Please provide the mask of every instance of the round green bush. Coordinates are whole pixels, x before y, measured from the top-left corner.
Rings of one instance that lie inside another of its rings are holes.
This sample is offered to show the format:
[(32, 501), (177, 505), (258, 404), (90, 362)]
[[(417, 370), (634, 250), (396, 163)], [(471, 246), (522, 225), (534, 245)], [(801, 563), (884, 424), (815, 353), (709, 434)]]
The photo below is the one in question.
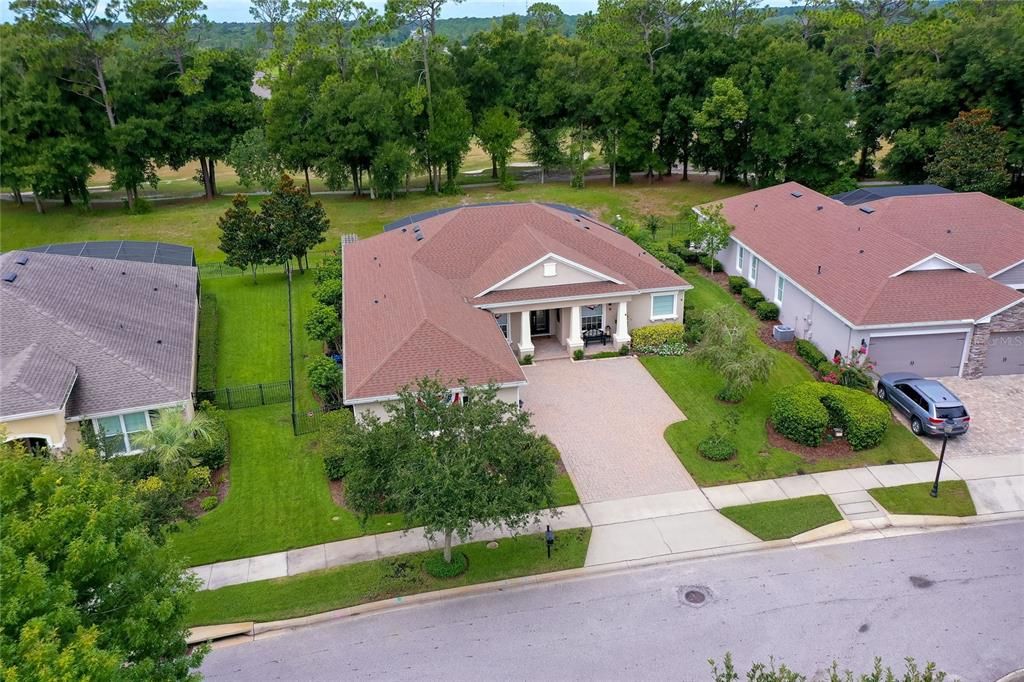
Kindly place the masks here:
[(202, 498), (200, 506), (203, 511), (210, 511), (216, 507), (219, 502), (217, 497), (213, 495)]
[(830, 361), (812, 342), (805, 339), (796, 339), (796, 349), (798, 354), (802, 358), (812, 367), (817, 369), (821, 367), (821, 363)]
[(728, 285), (731, 292), (735, 294), (740, 294), (744, 288), (748, 287), (749, 285), (745, 277), (739, 276), (728, 276)]
[(733, 457), (736, 452), (736, 445), (730, 440), (720, 435), (712, 435), (700, 441), (697, 447), (699, 454), (706, 459), (713, 461), (725, 461)]
[(468, 567), (468, 559), (464, 553), (457, 551), (453, 551), (450, 563), (445, 562), (442, 552), (434, 553), (425, 560), (423, 565), (425, 570), (430, 576), (441, 579), (446, 579), (456, 577), (465, 572)]
[(585, 355), (584, 351), (582, 349), (578, 349), (573, 352), (573, 359), (577, 361), (583, 360)]
[(749, 308), (754, 309), (757, 305), (759, 303), (765, 300), (764, 294), (754, 287), (746, 287), (741, 290), (741, 297), (744, 304)]
[(850, 446), (856, 451), (876, 447), (882, 440), (891, 420), (889, 408), (871, 394), (833, 384), (817, 382), (804, 382), (784, 388), (775, 395), (772, 402), (771, 420), (777, 432), (795, 442), (813, 447), (820, 444), (825, 429), (830, 425), (841, 427)]
[(755, 309), (757, 315), (760, 320), (769, 321), (778, 320), (779, 316), (779, 307), (774, 302), (763, 301), (756, 304)]
[(323, 458), (323, 464), (326, 476), (329, 480), (334, 481), (342, 480), (345, 476), (346, 472), (346, 461), (344, 456), (339, 453), (325, 455)]
[(186, 456), (212, 471), (222, 467), (227, 461), (229, 442), (228, 430), (222, 414), (218, 408), (207, 403), (202, 410), (212, 422), (209, 441), (203, 438), (194, 438), (186, 447)]

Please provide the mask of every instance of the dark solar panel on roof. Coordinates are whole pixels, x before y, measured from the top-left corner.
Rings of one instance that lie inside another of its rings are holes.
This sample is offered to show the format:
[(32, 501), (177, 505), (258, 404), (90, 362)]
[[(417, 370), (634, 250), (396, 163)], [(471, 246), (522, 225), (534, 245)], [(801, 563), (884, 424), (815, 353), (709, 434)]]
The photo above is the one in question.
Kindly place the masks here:
[(99, 258), (117, 260), (191, 266), (196, 266), (193, 250), (190, 246), (149, 241), (102, 241), (53, 244), (30, 248), (24, 250), (34, 252)]

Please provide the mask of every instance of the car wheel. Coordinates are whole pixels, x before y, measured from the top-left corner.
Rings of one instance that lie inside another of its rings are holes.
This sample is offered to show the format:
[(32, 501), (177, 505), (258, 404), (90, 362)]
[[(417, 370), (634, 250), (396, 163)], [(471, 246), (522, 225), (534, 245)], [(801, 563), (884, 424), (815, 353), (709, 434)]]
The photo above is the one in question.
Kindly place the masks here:
[(877, 388), (876, 394), (879, 399), (883, 401), (887, 401), (887, 393), (885, 388), (883, 385), (879, 384)]
[(913, 417), (911, 421), (911, 428), (912, 432), (916, 435), (921, 435), (922, 431), (922, 423), (917, 417)]

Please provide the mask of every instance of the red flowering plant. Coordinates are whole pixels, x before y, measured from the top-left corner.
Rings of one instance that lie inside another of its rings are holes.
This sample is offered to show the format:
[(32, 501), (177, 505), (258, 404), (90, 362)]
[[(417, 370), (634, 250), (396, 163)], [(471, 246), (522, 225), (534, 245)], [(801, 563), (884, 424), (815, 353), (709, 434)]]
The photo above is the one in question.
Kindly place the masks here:
[(832, 360), (832, 367), (828, 368), (822, 367), (819, 371), (821, 380), (825, 382), (862, 390), (871, 390), (873, 386), (873, 377), (875, 364), (867, 354), (866, 344), (858, 348), (853, 348), (847, 358), (837, 351)]

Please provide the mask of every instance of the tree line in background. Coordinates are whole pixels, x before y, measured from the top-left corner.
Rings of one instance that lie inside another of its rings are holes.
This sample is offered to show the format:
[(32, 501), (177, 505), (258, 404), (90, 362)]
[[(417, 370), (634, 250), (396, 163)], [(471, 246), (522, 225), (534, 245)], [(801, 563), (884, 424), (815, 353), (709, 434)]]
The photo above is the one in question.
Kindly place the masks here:
[[(394, 197), (416, 172), (426, 175), (432, 192), (456, 192), (459, 169), (474, 137), (493, 160), (492, 176), (508, 185), (507, 164), (516, 143), (542, 171), (568, 170), (574, 186), (583, 186), (587, 170), (601, 157), (615, 184), (642, 172), (652, 177), (700, 168), (713, 171), (722, 182), (741, 181), (758, 187), (792, 179), (826, 192), (839, 191), (880, 170), (898, 181), (935, 181), (960, 190), (978, 189), (999, 195), (1021, 185), (1024, 166), (1024, 3), (962, 0), (929, 9), (922, 0), (802, 0), (786, 22), (772, 22), (758, 0), (600, 0), (597, 11), (578, 17), (571, 38), (557, 4), (533, 3), (524, 17), (504, 17), (459, 43), (436, 30), (446, 0), (390, 0), (382, 13), (354, 0), (253, 0), (250, 10), (260, 27), (260, 57), (244, 50), (199, 47), (206, 22), (201, 0), (14, 0), (17, 23), (2, 27), (3, 162), (1, 182), (15, 192), (88, 203), (87, 181), (96, 166), (107, 167), (132, 208), (142, 184), (156, 184), (155, 168), (197, 161), (207, 197), (216, 195), (217, 163), (228, 161), (248, 186), (270, 188), (285, 170), (301, 176), (308, 192), (314, 174), (330, 188), (352, 187), (357, 194)], [(263, 102), (249, 91), (254, 72), (273, 95)], [(409, 31), (407, 40), (392, 46), (396, 27)], [(879, 165), (875, 157), (884, 144), (890, 149)]]

